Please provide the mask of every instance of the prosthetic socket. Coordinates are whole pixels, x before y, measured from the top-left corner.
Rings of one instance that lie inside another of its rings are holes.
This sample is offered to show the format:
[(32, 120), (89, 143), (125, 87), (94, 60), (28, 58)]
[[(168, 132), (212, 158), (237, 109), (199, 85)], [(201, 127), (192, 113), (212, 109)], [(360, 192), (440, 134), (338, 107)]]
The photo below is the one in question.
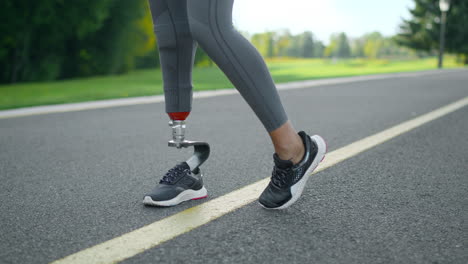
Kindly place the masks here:
[(194, 149), (194, 153), (186, 162), (189, 166), (192, 171), (200, 166), (208, 159), (210, 152), (210, 147), (207, 142), (195, 141), (191, 141), (185, 140), (185, 133), (186, 127), (185, 120), (170, 120), (169, 125), (172, 129), (172, 140), (169, 141), (168, 144), (169, 147), (175, 147), (179, 149), (183, 148), (187, 148), (193, 145)]

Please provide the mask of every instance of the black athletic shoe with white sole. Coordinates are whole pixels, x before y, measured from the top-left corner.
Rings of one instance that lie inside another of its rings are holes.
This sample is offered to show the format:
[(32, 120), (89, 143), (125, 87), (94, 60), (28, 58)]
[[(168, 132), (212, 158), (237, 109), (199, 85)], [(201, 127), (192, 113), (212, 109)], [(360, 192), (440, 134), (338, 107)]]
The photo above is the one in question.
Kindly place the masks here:
[(158, 206), (174, 206), (184, 201), (201, 199), (207, 197), (207, 191), (203, 185), (202, 174), (199, 168), (192, 171), (186, 162), (183, 162), (170, 169), (153, 190), (145, 196), (143, 202), (145, 205)]
[(283, 209), (288, 207), (298, 200), (310, 175), (324, 158), (326, 151), (326, 144), (323, 138), (317, 135), (311, 137), (302, 131), (298, 133), (304, 143), (305, 149), (305, 153), (303, 158), (299, 163), (295, 165), (289, 160), (281, 160), (276, 153), (273, 155), (275, 165), (272, 174), (270, 183), (260, 196), (259, 202), (265, 209)]

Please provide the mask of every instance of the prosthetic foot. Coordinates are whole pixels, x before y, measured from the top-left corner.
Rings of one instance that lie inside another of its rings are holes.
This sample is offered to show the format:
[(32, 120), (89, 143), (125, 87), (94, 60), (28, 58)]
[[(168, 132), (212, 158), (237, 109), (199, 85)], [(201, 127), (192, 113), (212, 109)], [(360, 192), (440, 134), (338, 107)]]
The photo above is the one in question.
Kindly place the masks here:
[(169, 113), (171, 120), (169, 123), (172, 129), (172, 135), (173, 139), (168, 142), (168, 147), (175, 147), (179, 149), (183, 148), (194, 147), (194, 153), (186, 162), (192, 171), (194, 171), (198, 168), (208, 159), (210, 152), (210, 147), (207, 142), (195, 141), (191, 141), (185, 140), (185, 128), (186, 130), (185, 120), (189, 113), (190, 112), (181, 112), (177, 113)]
[(201, 171), (199, 167), (208, 159), (210, 151), (209, 144), (205, 142), (185, 140), (185, 120), (189, 113), (185, 112), (182, 113), (169, 113), (171, 120), (169, 124), (172, 129), (173, 139), (168, 142), (169, 147), (175, 147), (179, 149), (194, 146), (194, 154), (186, 161), (178, 164), (167, 172), (156, 187), (151, 192), (146, 194), (143, 201), (144, 205), (159, 206), (173, 206), (185, 201), (201, 199), (207, 197), (207, 191), (204, 186)]

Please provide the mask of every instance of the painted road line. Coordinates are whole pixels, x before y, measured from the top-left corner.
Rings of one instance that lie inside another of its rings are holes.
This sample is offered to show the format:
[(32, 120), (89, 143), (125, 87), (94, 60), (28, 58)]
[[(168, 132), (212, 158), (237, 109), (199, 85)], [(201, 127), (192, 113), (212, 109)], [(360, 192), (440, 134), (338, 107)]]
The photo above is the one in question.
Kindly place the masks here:
[[(120, 236), (53, 262), (55, 264), (80, 263), (115, 263), (134, 256), (167, 241), (190, 231), (256, 200), (268, 182), (269, 177), (222, 196), (178, 213), (143, 227)], [(460, 100), (428, 113), (352, 143), (328, 154), (324, 161), (320, 164), (315, 173), (319, 172), (335, 165), (360, 153), (383, 143), (395, 137), (436, 119), (448, 114), (468, 105), (468, 96)]]
[[(44, 114), (70, 112), (86, 110), (136, 105), (156, 103), (164, 102), (164, 96), (158, 95), (156, 96), (150, 96), (102, 100), (86, 102), (65, 104), (51, 105), (21, 108), (17, 109), (0, 111), (0, 119)], [(300, 81), (278, 84), (277, 86), (278, 90), (285, 90), (311, 88), (311, 87), (349, 83), (376, 80), (411, 77), (418, 77), (426, 75), (432, 75), (436, 74), (458, 72), (463, 70), (432, 70), (428, 71), (399, 73), (370, 75), (325, 79)], [(220, 90), (198, 91), (193, 93), (194, 99), (236, 94), (239, 93), (234, 89), (218, 89)]]

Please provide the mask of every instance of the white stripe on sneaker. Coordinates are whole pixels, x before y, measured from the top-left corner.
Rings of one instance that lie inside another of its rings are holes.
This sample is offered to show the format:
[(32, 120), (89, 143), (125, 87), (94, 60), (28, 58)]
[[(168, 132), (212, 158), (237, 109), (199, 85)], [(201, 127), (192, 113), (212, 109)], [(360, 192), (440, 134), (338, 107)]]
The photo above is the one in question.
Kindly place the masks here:
[(205, 187), (203, 187), (199, 190), (195, 190), (189, 189), (182, 192), (180, 194), (173, 198), (169, 200), (163, 201), (155, 201), (149, 196), (145, 196), (143, 202), (145, 205), (158, 206), (174, 206), (179, 204), (185, 201), (191, 200), (195, 200), (205, 198), (207, 197), (207, 191)]

